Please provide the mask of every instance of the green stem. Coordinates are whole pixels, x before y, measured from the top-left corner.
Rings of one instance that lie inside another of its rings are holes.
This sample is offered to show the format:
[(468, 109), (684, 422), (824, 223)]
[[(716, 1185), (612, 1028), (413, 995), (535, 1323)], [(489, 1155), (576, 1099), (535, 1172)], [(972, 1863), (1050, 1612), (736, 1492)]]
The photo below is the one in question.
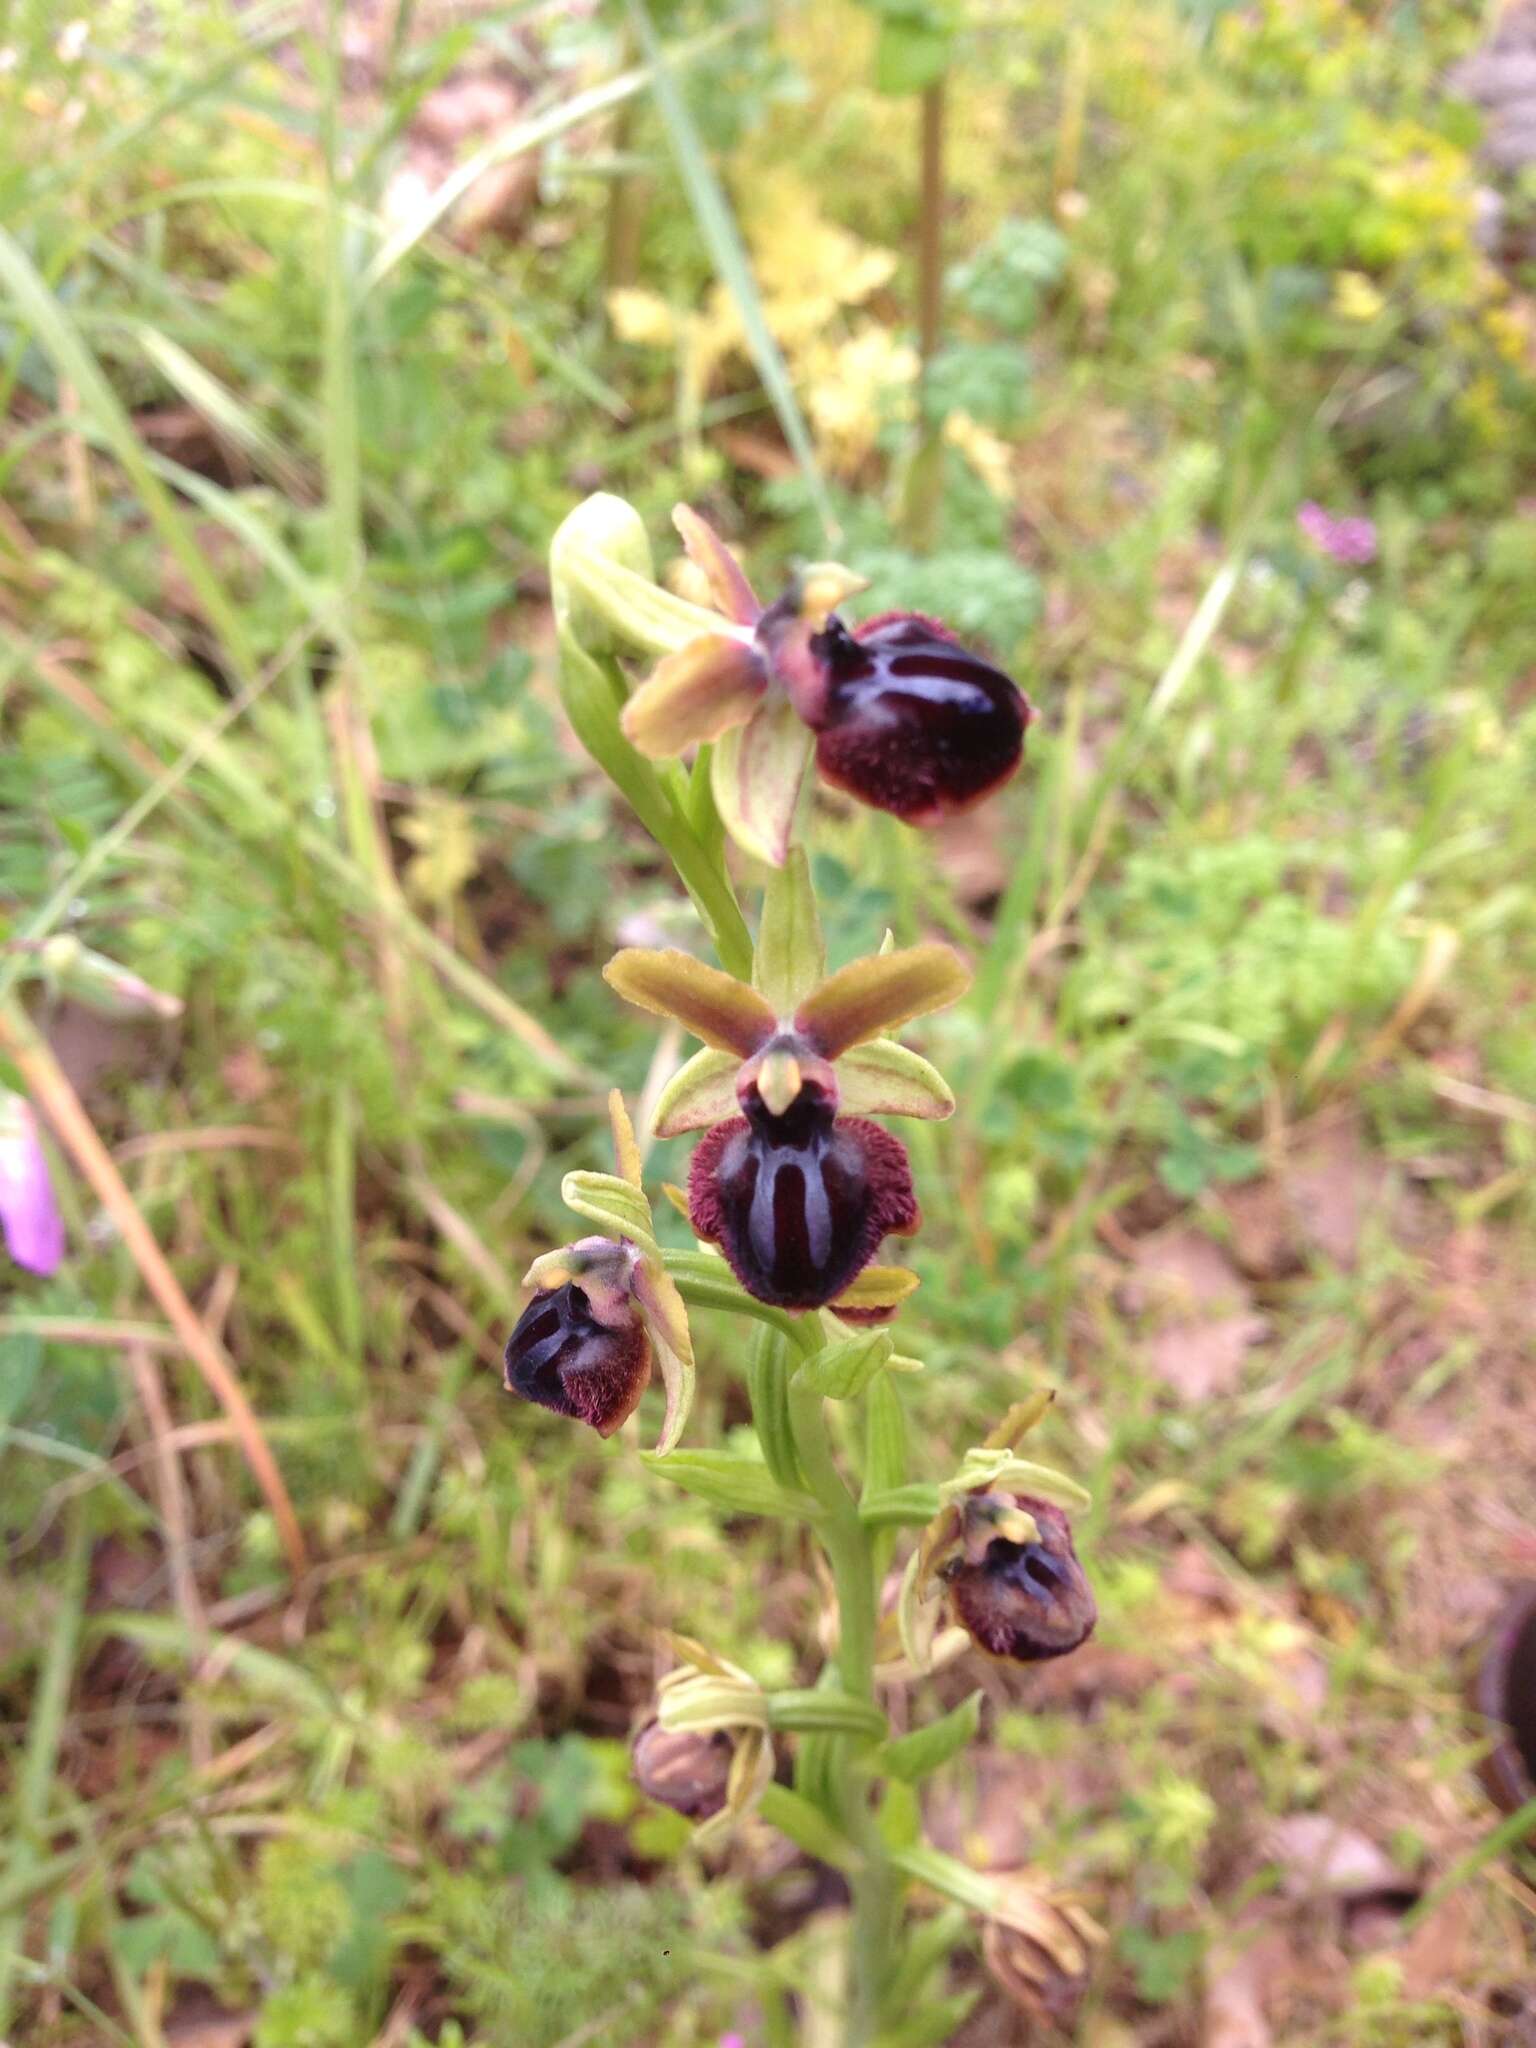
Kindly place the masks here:
[[(797, 1455), (806, 1485), (827, 1511), (818, 1526), (832, 1572), (838, 1603), (837, 1667), (842, 1688), (855, 1698), (873, 1699), (878, 1594), (871, 1537), (832, 1456), (823, 1399), (790, 1381), (789, 1410)], [(863, 1854), (848, 1876), (851, 1900), (845, 2040), (846, 2048), (862, 2048), (875, 2038), (882, 1992), (893, 1968), (899, 1885), (869, 1803), (869, 1787), (858, 1738), (832, 1737), (829, 1777), (839, 1824)]]

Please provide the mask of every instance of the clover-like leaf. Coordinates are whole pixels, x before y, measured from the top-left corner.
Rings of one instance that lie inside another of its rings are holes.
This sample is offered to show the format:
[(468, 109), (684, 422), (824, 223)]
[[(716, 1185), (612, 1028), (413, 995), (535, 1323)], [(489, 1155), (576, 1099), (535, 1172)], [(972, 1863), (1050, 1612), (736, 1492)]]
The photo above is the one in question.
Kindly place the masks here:
[(743, 625), (753, 625), (762, 609), (744, 572), (722, 539), (702, 517), (686, 505), (680, 504), (673, 509), (672, 517), (689, 559), (704, 573), (714, 602), (725, 617)]
[(939, 1071), (924, 1058), (889, 1038), (876, 1037), (841, 1054), (837, 1068), (840, 1108), (848, 1114), (901, 1115), (934, 1120), (948, 1117), (955, 1110), (955, 1097)]
[(775, 867), (782, 866), (788, 852), (795, 819), (813, 751), (814, 739), (786, 697), (770, 695), (747, 723), (726, 733), (716, 746), (711, 761), (711, 784), (717, 808), (730, 835), (743, 850)]
[(621, 731), (640, 753), (654, 759), (678, 755), (690, 746), (714, 741), (752, 717), (768, 685), (767, 673), (753, 647), (725, 634), (706, 632), (664, 659), (630, 697), (620, 718)]
[(706, 1045), (683, 1065), (661, 1091), (653, 1111), (652, 1130), (656, 1138), (670, 1138), (691, 1130), (707, 1128), (737, 1113), (736, 1081), (741, 1065), (735, 1053)]
[(604, 967), (604, 978), (626, 1000), (652, 1013), (677, 1019), (711, 1048), (735, 1052), (741, 1059), (751, 1056), (772, 1034), (776, 1020), (771, 1008), (751, 986), (701, 962), (681, 950), (625, 948)]
[(801, 1005), (795, 1020), (797, 1027), (827, 1058), (835, 1058), (916, 1016), (947, 1006), (963, 995), (971, 982), (970, 972), (953, 948), (940, 944), (925, 944), (854, 961), (823, 982)]

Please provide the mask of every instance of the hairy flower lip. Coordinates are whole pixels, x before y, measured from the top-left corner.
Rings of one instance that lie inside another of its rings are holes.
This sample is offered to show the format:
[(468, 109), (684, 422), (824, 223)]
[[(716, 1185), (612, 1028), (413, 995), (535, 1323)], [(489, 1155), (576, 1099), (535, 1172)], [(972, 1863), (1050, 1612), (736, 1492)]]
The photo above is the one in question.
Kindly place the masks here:
[(535, 1293), (513, 1329), (504, 1353), (504, 1384), (507, 1391), (559, 1415), (585, 1423), (606, 1439), (633, 1413), (652, 1375), (652, 1346), (643, 1319), (626, 1294), (601, 1300), (601, 1314), (583, 1281), (570, 1279)]
[(762, 1108), (752, 1117), (733, 1118), (711, 1129), (693, 1153), (688, 1181), (690, 1220), (701, 1239), (718, 1243), (740, 1284), (759, 1300), (797, 1313), (827, 1306), (873, 1261), (883, 1236), (912, 1234), (921, 1221), (904, 1146), (880, 1126), (862, 1118), (834, 1116), (830, 1104), (809, 1100), (809, 1090), (781, 1120)]
[(834, 616), (809, 645), (817, 682), (796, 703), (816, 733), (817, 769), (823, 780), (913, 826), (928, 826), (979, 803), (1014, 775), (1022, 758), (1024, 739), (1034, 714), (1027, 698), (1007, 673), (968, 648), (943, 623), (924, 614), (893, 610), (850, 629)]

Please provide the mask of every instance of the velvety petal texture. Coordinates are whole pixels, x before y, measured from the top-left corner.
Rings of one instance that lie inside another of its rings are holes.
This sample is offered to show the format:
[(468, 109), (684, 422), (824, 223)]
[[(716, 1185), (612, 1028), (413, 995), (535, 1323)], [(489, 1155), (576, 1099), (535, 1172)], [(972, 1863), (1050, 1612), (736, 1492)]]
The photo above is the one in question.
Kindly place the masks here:
[(961, 1508), (962, 1551), (943, 1571), (956, 1617), (980, 1647), (1001, 1658), (1028, 1663), (1056, 1657), (1077, 1649), (1093, 1630), (1097, 1619), (1096, 1601), (1076, 1555), (1067, 1518), (1058, 1506), (1036, 1497), (981, 1492), (968, 1497)]
[(861, 1118), (838, 1118), (817, 1089), (807, 1086), (783, 1116), (773, 1116), (759, 1100), (748, 1113), (712, 1129), (694, 1152), (689, 1175), (690, 1219), (699, 1237), (718, 1243), (741, 1285), (758, 1299), (791, 1310), (816, 1309), (834, 1301), (873, 1259), (885, 1234), (909, 1234), (918, 1227), (919, 1212), (904, 1146), (882, 1127)]
[(942, 624), (917, 614), (894, 613), (873, 619), (850, 631), (834, 617), (810, 644), (824, 679), (818, 702), (802, 690), (801, 710), (815, 730), (817, 769), (826, 782), (913, 825), (930, 825), (980, 800), (1007, 780), (1018, 767), (1032, 707), (1005, 672), (960, 645)]
[(605, 1437), (612, 1435), (635, 1409), (651, 1376), (652, 1348), (642, 1319), (627, 1299), (613, 1306), (603, 1301), (604, 1319), (600, 1320), (588, 1291), (577, 1281), (571, 1280), (534, 1296), (512, 1332), (505, 1351), (505, 1383), (507, 1390), (562, 1416), (582, 1421)]

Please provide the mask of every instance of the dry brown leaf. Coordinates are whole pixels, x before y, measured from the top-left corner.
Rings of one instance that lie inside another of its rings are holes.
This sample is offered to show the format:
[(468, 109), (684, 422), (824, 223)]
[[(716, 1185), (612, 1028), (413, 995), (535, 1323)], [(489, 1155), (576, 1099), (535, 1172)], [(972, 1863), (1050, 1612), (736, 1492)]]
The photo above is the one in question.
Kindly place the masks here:
[(1240, 1947), (1217, 1948), (1208, 1962), (1201, 2035), (1202, 2048), (1268, 2048), (1273, 2038), (1267, 2008), (1270, 1991), (1280, 1977), (1294, 1968), (1295, 1960), (1288, 1942), (1277, 1932), (1261, 1936)]
[(1210, 1321), (1171, 1325), (1152, 1338), (1144, 1354), (1149, 1369), (1184, 1401), (1197, 1402), (1229, 1390), (1238, 1378), (1249, 1347), (1262, 1339), (1268, 1329), (1264, 1318), (1257, 1315), (1238, 1315)]
[(1291, 1897), (1331, 1896), (1344, 1900), (1364, 1899), (1377, 1894), (1410, 1895), (1415, 1888), (1381, 1848), (1357, 1830), (1322, 1814), (1297, 1814), (1274, 1822), (1267, 1833), (1267, 1849), (1282, 1869), (1282, 1889)]

